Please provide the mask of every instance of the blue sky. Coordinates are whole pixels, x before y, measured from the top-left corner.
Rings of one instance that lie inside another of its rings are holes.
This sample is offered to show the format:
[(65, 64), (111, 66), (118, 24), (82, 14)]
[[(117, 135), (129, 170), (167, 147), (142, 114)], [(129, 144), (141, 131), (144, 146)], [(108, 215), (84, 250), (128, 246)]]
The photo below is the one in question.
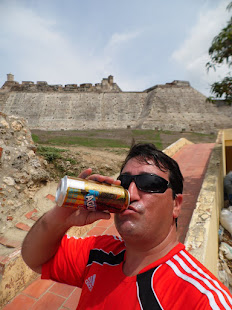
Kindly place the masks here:
[(226, 66), (215, 71), (206, 72), (205, 64), (209, 60), (208, 50), (212, 40), (227, 23), (231, 14), (226, 10), (229, 0), (139, 0), (65, 0), (0, 0), (0, 87), (5, 82), (7, 73), (13, 73), (16, 81), (46, 81), (50, 84), (68, 84), (97, 83), (112, 74), (115, 81), (123, 91), (141, 91), (158, 84), (163, 84), (177, 80), (187, 80), (196, 89), (205, 95), (209, 96), (210, 84), (224, 76), (229, 71)]

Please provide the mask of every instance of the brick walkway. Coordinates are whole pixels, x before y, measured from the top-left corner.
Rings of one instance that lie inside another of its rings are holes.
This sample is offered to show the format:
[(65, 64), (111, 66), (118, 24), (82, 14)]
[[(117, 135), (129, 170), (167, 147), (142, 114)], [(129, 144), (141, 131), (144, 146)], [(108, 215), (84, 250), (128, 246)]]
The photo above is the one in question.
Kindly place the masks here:
[[(179, 164), (185, 180), (184, 183), (184, 199), (181, 216), (178, 220), (178, 224), (179, 240), (183, 243), (185, 238), (191, 218), (203, 180), (209, 158), (214, 144), (191, 144), (184, 147), (176, 154), (173, 157)], [(81, 290), (71, 286), (54, 282), (49, 280), (41, 280), (39, 277), (27, 287), (1, 310), (42, 310), (46, 309), (53, 310), (75, 310), (77, 306)], [(111, 234), (118, 235), (113, 222), (113, 218), (108, 221), (104, 220), (99, 221), (96, 226), (91, 229), (87, 234), (88, 236), (93, 235)]]

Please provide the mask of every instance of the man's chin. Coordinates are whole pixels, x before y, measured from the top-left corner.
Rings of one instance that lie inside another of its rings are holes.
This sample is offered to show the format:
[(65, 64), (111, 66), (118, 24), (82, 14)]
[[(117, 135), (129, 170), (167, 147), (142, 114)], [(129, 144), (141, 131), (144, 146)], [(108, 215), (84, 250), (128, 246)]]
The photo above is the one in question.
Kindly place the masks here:
[(136, 231), (137, 231), (135, 223), (130, 220), (127, 215), (123, 216), (115, 216), (115, 224), (116, 228), (123, 239), (127, 236), (135, 235)]

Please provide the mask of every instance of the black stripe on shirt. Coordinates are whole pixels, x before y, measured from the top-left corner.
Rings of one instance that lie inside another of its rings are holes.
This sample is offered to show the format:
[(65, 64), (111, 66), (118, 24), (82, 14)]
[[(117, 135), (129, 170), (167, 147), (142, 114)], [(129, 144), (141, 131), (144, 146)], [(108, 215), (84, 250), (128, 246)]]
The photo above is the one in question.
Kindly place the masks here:
[(92, 249), (91, 251), (90, 249), (89, 259), (87, 265), (88, 266), (92, 264), (93, 262), (97, 263), (101, 265), (105, 264), (112, 265), (118, 265), (124, 260), (124, 256), (125, 250), (124, 250), (117, 254), (116, 255), (111, 252), (107, 253), (100, 249)]
[(152, 309), (154, 310), (158, 310), (162, 309), (159, 304), (153, 291), (152, 286), (152, 282), (151, 284), (153, 274), (155, 270), (157, 267), (137, 275), (138, 296), (138, 297), (143, 310), (148, 310)]

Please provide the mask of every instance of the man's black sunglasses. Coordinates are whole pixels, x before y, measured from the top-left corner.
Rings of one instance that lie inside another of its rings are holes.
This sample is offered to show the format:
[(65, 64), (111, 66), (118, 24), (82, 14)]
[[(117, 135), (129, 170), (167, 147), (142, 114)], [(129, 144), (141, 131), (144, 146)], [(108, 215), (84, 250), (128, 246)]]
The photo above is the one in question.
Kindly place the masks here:
[(145, 192), (154, 193), (164, 193), (168, 188), (172, 188), (169, 182), (163, 178), (155, 174), (149, 174), (145, 173), (143, 174), (136, 175), (124, 174), (120, 174), (118, 178), (121, 182), (121, 186), (128, 190), (129, 187), (131, 182), (134, 181), (138, 189)]

